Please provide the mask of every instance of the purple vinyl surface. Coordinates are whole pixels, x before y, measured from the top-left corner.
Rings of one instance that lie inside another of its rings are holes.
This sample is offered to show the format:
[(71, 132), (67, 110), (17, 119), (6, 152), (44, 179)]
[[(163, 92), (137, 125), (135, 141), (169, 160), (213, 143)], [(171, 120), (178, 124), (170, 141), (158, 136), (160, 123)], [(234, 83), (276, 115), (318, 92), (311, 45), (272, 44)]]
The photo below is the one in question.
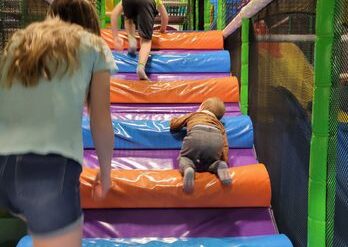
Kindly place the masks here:
[[(131, 170), (129, 169), (152, 170), (163, 170), (178, 169), (178, 163), (177, 158), (179, 154), (180, 150), (114, 150), (113, 154), (112, 165), (113, 169), (124, 169)], [(229, 165), (232, 167), (259, 163), (255, 158), (253, 149), (229, 149)], [(84, 150), (84, 161), (83, 166), (91, 168), (98, 168), (99, 166), (95, 150)]]
[(91, 238), (124, 238), (147, 237), (220, 237), (249, 236), (273, 234), (277, 233), (270, 208), (235, 208), (233, 209), (110, 209), (84, 210), (84, 219), (85, 221), (83, 229), (84, 237)]
[[(111, 112), (115, 113), (119, 112), (128, 113), (149, 113), (156, 114), (171, 113), (184, 114), (195, 111), (199, 108), (200, 104), (113, 104), (110, 106)], [(240, 108), (238, 103), (225, 103), (226, 113), (236, 112), (240, 113)]]
[[(176, 50), (175, 49), (171, 50), (151, 50), (150, 54), (150, 58), (152, 54), (163, 54), (174, 55), (180, 53), (190, 54), (195, 53), (216, 52), (222, 52), (220, 51), (229, 52), (226, 50), (209, 50), (205, 49), (201, 50), (184, 50), (180, 49)], [(128, 54), (128, 51), (124, 50), (125, 51), (121, 51), (111, 50), (114, 52), (119, 53)], [(138, 56), (138, 51), (137, 54)]]
[[(150, 80), (153, 81), (168, 81), (187, 80), (198, 80), (214, 78), (216, 78), (227, 77), (231, 75), (228, 73), (184, 73), (180, 74), (148, 74)], [(138, 80), (138, 77), (136, 73), (120, 73), (113, 75), (112, 78), (116, 78), (126, 80)]]
[[(113, 119), (118, 120), (156, 120), (160, 121), (165, 120), (170, 120), (174, 117), (176, 117), (186, 114), (184, 113), (172, 113), (168, 114), (162, 113), (164, 114), (140, 113), (130, 113), (118, 112), (116, 113), (112, 112), (111, 115)], [(227, 112), (226, 111), (225, 116), (239, 116), (242, 114), (239, 112)]]
[[(199, 108), (199, 104), (112, 104), (110, 107), (111, 114), (113, 119), (124, 120), (169, 120), (174, 117), (186, 114), (195, 111)], [(241, 114), (239, 106), (237, 103), (225, 103), (226, 111), (225, 116), (240, 116)], [(87, 111), (85, 110), (84, 114), (86, 115)]]

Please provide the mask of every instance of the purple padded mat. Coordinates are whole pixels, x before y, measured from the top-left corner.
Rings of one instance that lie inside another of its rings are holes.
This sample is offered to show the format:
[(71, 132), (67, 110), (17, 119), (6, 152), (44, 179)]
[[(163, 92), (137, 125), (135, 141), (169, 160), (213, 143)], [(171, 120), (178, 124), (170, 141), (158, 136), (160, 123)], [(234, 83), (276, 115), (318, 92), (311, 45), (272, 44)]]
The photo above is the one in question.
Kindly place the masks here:
[[(129, 169), (152, 170), (161, 170), (178, 169), (178, 163), (177, 158), (179, 154), (180, 150), (114, 150), (112, 164), (113, 169), (124, 169), (131, 170)], [(259, 163), (255, 158), (253, 149), (229, 149), (229, 166), (234, 167), (245, 165)], [(99, 166), (95, 150), (84, 150), (84, 161), (83, 166), (91, 168), (98, 168)]]
[[(227, 77), (231, 75), (228, 73), (183, 73), (181, 74), (149, 74), (149, 79), (152, 81), (165, 81), (184, 80), (197, 80), (215, 78)], [(138, 80), (138, 76), (134, 73), (119, 73), (117, 74), (112, 76), (112, 78), (117, 78), (125, 80)]]
[[(153, 54), (162, 54), (173, 55), (183, 53), (188, 54), (197, 53), (214, 52), (214, 51), (219, 52), (223, 51), (227, 52), (227, 50), (207, 50), (209, 49), (201, 50), (184, 50), (180, 49), (176, 50), (175, 49), (171, 50), (152, 50), (150, 53), (150, 57)], [(113, 50), (113, 52), (123, 53), (124, 54), (128, 54), (128, 51), (124, 50), (125, 51), (117, 51)]]
[(83, 229), (84, 237), (91, 238), (124, 238), (147, 237), (222, 237), (249, 236), (273, 234), (277, 233), (270, 208), (235, 208), (233, 209), (112, 209), (84, 210), (84, 217), (85, 223)]
[[(114, 119), (125, 120), (169, 120), (173, 117), (183, 115), (195, 111), (199, 108), (199, 104), (112, 104), (110, 107), (111, 114)], [(239, 106), (237, 103), (225, 103), (226, 111), (225, 116), (240, 116), (241, 114)], [(84, 114), (87, 114), (87, 111), (85, 110)]]
[[(118, 120), (156, 120), (161, 121), (166, 120), (170, 121), (173, 117), (177, 117), (182, 115), (185, 113), (176, 113), (164, 114), (140, 113), (130, 113), (118, 112), (116, 113), (111, 113), (112, 118)], [(227, 112), (226, 111), (225, 116), (239, 116), (242, 114), (239, 112)]]
[[(199, 108), (200, 104), (141, 104), (124, 103), (120, 104), (110, 104), (110, 111), (113, 113), (140, 113), (163, 114), (169, 114), (173, 113), (178, 114), (184, 114), (195, 111)], [(226, 114), (240, 114), (240, 108), (238, 103), (225, 103)], [(84, 112), (87, 113), (87, 107)]]
[[(118, 113), (116, 112), (131, 113), (150, 113), (154, 114), (167, 113), (171, 113), (184, 114), (190, 112), (196, 111), (199, 107), (200, 104), (112, 104), (110, 110), (111, 108), (111, 112)], [(240, 108), (238, 103), (225, 103), (226, 111), (228, 113), (236, 112), (240, 113)]]

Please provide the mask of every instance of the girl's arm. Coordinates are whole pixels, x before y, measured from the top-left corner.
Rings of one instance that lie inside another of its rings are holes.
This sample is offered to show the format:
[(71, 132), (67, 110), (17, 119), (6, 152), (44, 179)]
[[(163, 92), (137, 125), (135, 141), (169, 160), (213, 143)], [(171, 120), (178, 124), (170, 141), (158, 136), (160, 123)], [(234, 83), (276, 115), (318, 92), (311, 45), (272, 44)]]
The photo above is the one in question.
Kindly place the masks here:
[(99, 197), (104, 197), (110, 188), (111, 186), (111, 181), (110, 176), (112, 155), (114, 143), (114, 136), (111, 117), (110, 114), (110, 73), (107, 71), (100, 71), (94, 73), (92, 77), (89, 102), (90, 118), (90, 124), (93, 140), (97, 154), (100, 166), (100, 172), (98, 175), (97, 180), (94, 186), (101, 186), (101, 191), (96, 191)]

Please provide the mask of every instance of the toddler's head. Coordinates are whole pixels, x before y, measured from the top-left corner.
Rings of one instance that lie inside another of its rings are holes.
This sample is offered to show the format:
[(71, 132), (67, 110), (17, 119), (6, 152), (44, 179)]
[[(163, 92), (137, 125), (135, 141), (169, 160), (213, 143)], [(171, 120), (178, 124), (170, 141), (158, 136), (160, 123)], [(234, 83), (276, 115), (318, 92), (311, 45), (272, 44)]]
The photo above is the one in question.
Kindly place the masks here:
[(211, 97), (213, 98), (209, 98), (202, 103), (199, 109), (202, 110), (206, 110), (213, 113), (219, 120), (222, 118), (225, 113), (225, 107), (224, 103), (220, 98), (216, 97)]

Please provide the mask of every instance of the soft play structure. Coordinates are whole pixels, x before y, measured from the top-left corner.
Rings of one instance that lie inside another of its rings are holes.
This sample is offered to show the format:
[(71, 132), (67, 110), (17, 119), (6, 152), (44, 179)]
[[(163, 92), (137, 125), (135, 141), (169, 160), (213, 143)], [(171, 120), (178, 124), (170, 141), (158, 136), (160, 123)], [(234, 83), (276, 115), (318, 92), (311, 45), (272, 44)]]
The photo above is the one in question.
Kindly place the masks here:
[[(81, 201), (85, 217), (83, 246), (284, 246), (293, 246), (287, 237), (278, 233), (271, 209), (271, 183), (266, 167), (258, 162), (253, 147), (253, 127), (251, 119), (240, 112), (238, 79), (230, 74), (231, 63), (229, 52), (223, 49), (223, 39), (222, 32), (213, 31), (209, 32), (175, 32), (154, 35), (154, 49), (161, 49), (152, 53), (146, 69), (150, 74), (151, 81), (137, 81), (134, 75), (137, 59), (124, 52), (113, 52), (115, 61), (120, 71), (111, 78), (111, 108), (115, 138), (115, 147), (112, 175), (112, 188), (105, 199), (99, 202), (93, 199), (92, 184), (97, 174), (98, 164), (90, 129), (88, 114), (84, 114), (82, 123), (85, 154), (84, 168), (81, 177)], [(213, 173), (200, 173), (196, 175), (194, 194), (184, 194), (182, 177), (179, 171), (177, 159), (186, 130), (174, 134), (169, 131), (169, 122), (172, 117), (195, 111), (203, 100), (214, 96), (220, 97), (226, 104), (226, 113), (221, 121), (225, 125), (229, 146), (229, 168), (233, 181), (231, 186), (223, 186)], [(31, 247), (31, 237), (26, 237), (19, 242), (18, 247)], [(112, 49), (114, 44), (110, 41), (110, 29), (102, 30), (103, 36)]]
[[(83, 247), (137, 246), (142, 247), (218, 247), (222, 246), (241, 247), (348, 247), (348, 167), (348, 0), (162, 0), (169, 13), (170, 29), (165, 35), (158, 32), (158, 16), (155, 22), (155, 30), (152, 41), (152, 51), (146, 68), (151, 82), (139, 81), (136, 74), (137, 57), (127, 55), (128, 42), (126, 32), (120, 31), (124, 42), (124, 51), (115, 52), (111, 29), (108, 25), (112, 8), (121, 0), (88, 0), (95, 5), (102, 28), (101, 35), (112, 51), (119, 72), (110, 77), (110, 106), (114, 130), (115, 142), (112, 163), (112, 189), (103, 201), (94, 200), (91, 185), (99, 168), (98, 160), (91, 135), (87, 110), (83, 112), (82, 127), (84, 150), (83, 172), (81, 176), (81, 201), (84, 212)], [(185, 130), (174, 134), (169, 131), (169, 122), (172, 118), (196, 111), (206, 98), (218, 96), (225, 102), (226, 112), (222, 120), (227, 132), (229, 148), (228, 159), (229, 171), (233, 179), (232, 186), (223, 186), (213, 173), (197, 173), (194, 193), (189, 195), (183, 192), (183, 182), (179, 169), (178, 158)], [(46, 0), (0, 0), (0, 50), (3, 49), (12, 33), (32, 22), (44, 19), (49, 5)], [(31, 236), (27, 235), (24, 223), (0, 209), (0, 247), (33, 247)], [(123, 30), (123, 16), (118, 23)]]
[[(111, 83), (111, 98), (113, 122), (115, 137), (115, 156), (112, 173), (113, 183), (112, 189), (103, 201), (93, 200), (91, 189), (98, 167), (87, 114), (83, 117), (83, 133), (85, 152), (84, 168), (81, 177), (81, 196), (82, 206), (85, 210), (84, 241), (83, 246), (275, 246), (292, 246), (286, 236), (278, 234), (270, 208), (271, 192), (269, 176), (263, 164), (258, 164), (253, 148), (253, 127), (249, 117), (241, 114), (239, 108), (239, 85), (237, 79), (229, 74), (231, 61), (228, 52), (222, 50), (222, 32), (208, 32), (156, 34), (154, 48), (171, 49), (154, 52), (146, 68), (148, 72), (161, 75), (152, 78), (151, 82), (136, 81), (130, 73), (135, 73), (136, 59), (125, 53), (114, 52), (114, 57), (120, 73), (113, 76)], [(230, 173), (233, 178), (232, 186), (223, 187), (214, 174), (206, 173), (197, 174), (194, 193), (190, 196), (184, 193), (182, 187), (182, 177), (177, 168), (177, 158), (185, 131), (175, 134), (169, 133), (169, 118), (196, 110), (200, 102), (211, 96), (221, 97), (227, 103), (227, 112), (222, 121), (226, 129), (230, 150)], [(30, 246), (30, 238), (24, 238), (17, 247)], [(113, 45), (109, 40), (110, 30), (102, 30), (112, 49)], [(146, 241), (138, 240), (141, 238), (159, 238)], [(125, 152), (122, 158), (117, 154), (121, 151)], [(171, 74), (166, 78), (162, 78), (161, 74)], [(170, 241), (160, 238), (173, 238)], [(182, 50), (176, 52), (175, 47)]]

